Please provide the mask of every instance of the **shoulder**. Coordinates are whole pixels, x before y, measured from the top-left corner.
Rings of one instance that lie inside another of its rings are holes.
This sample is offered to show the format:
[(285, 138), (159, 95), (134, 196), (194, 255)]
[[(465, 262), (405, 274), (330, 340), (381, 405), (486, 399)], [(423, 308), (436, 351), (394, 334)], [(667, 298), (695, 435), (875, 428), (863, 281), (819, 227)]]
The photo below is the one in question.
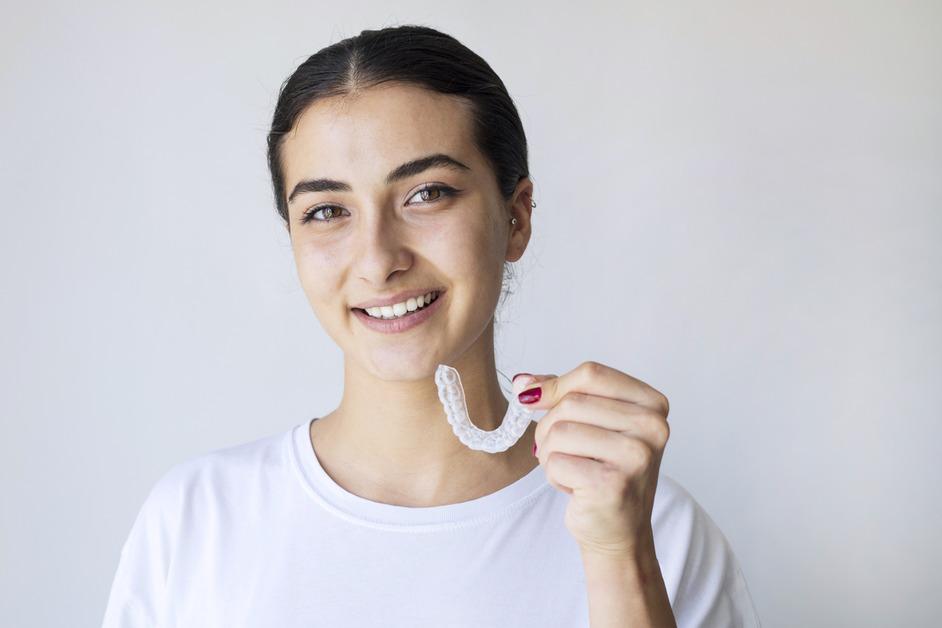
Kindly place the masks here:
[(278, 476), (285, 454), (284, 439), (291, 434), (282, 432), (248, 442), (220, 448), (194, 456), (172, 465), (154, 482), (142, 503), (121, 552), (140, 557), (148, 556), (148, 561), (161, 564), (164, 577), (182, 540), (204, 532), (212, 533), (211, 526), (218, 524), (221, 519), (217, 515), (238, 506), (251, 506), (250, 502), (270, 492), (272, 483), (282, 481)]
[(746, 582), (733, 548), (719, 527), (705, 509), (681, 483), (662, 473), (659, 477), (652, 515), (652, 523), (657, 557), (678, 625), (755, 627), (760, 625)]
[(682, 484), (670, 476), (660, 474), (652, 514), (652, 526), (655, 536), (655, 546), (662, 569), (666, 569), (679, 576), (686, 576), (702, 570), (710, 565), (719, 566), (731, 549), (725, 536), (704, 508)]
[(170, 466), (153, 484), (141, 509), (153, 515), (171, 516), (182, 511), (186, 507), (202, 502), (213, 501), (225, 493), (255, 484), (260, 480), (270, 476), (284, 464), (285, 440), (290, 436), (283, 431), (247, 442), (219, 448), (187, 458)]
[(662, 536), (678, 536), (690, 531), (694, 526), (704, 523), (704, 517), (707, 517), (706, 512), (693, 496), (681, 483), (662, 472), (659, 476), (652, 513), (652, 525), (656, 532), (660, 531)]
[(287, 435), (283, 432), (241, 444), (217, 449), (176, 463), (163, 473), (153, 485), (143, 502), (122, 547), (105, 614), (103, 626), (157, 625), (167, 602), (167, 581), (178, 552), (180, 539), (205, 524), (220, 519), (212, 516), (214, 510), (228, 505), (240, 495), (251, 495), (251, 487), (265, 491), (264, 478), (274, 479), (274, 474), (265, 472), (277, 468), (284, 454), (283, 439)]

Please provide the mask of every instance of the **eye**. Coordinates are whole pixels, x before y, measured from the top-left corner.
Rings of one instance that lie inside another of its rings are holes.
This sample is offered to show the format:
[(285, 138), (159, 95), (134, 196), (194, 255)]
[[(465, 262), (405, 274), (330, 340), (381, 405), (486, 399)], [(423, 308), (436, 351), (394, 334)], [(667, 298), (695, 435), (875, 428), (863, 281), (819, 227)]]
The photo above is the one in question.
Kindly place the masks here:
[[(300, 223), (305, 224), (309, 222), (321, 222), (328, 223), (333, 219), (337, 218), (344, 209), (338, 206), (332, 205), (319, 205), (309, 209), (300, 217)], [(440, 184), (427, 184), (413, 195), (410, 199), (420, 196), (423, 198), (418, 202), (435, 202), (444, 198), (456, 196), (460, 191), (452, 187)], [(319, 212), (324, 212), (324, 218), (318, 218), (315, 217)]]
[[(338, 215), (343, 209), (337, 206), (331, 205), (320, 205), (308, 209), (302, 216), (300, 220), (301, 224), (305, 224), (312, 221), (317, 222), (324, 222), (326, 223), (337, 217)], [(324, 212), (325, 218), (315, 218), (314, 216), (319, 212)]]
[(428, 184), (415, 193), (411, 198), (421, 195), (423, 202), (432, 202), (440, 199), (444, 197), (450, 197), (456, 195), (458, 191), (448, 186), (437, 184)]

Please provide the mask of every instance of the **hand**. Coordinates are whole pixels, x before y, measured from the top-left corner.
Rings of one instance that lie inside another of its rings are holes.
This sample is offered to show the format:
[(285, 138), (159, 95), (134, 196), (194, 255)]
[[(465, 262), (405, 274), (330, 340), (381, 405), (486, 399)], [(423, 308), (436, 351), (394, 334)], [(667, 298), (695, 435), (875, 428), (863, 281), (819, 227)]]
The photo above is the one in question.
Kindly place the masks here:
[(542, 389), (540, 400), (523, 406), (548, 411), (539, 421), (535, 433), (538, 458), (551, 485), (573, 496), (566, 509), (565, 524), (583, 551), (630, 559), (653, 554), (653, 534), (651, 516), (661, 460), (669, 435), (667, 398), (649, 385), (627, 374), (597, 362), (587, 361), (564, 375), (533, 375), (534, 381), (521, 385), (527, 375), (516, 378), (514, 391)]

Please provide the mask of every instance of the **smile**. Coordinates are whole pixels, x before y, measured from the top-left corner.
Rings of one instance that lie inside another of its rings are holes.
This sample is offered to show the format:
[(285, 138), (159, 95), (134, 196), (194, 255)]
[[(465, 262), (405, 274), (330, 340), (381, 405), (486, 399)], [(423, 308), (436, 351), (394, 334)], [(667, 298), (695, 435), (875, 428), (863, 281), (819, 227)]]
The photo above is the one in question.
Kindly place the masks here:
[(433, 291), (428, 294), (389, 306), (378, 306), (367, 310), (360, 308), (353, 308), (354, 315), (367, 327), (382, 333), (397, 333), (416, 327), (430, 318), (441, 306), (443, 291)]
[(399, 318), (408, 315), (417, 310), (427, 306), (432, 302), (437, 299), (440, 293), (436, 289), (424, 295), (408, 299), (399, 303), (383, 306), (363, 308), (371, 317), (384, 319)]

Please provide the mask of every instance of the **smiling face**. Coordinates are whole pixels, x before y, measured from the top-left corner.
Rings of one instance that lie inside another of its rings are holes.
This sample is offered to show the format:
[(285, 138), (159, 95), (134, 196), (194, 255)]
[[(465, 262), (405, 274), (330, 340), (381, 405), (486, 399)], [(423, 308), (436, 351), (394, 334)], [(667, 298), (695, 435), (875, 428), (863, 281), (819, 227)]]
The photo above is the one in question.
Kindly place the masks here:
[[(524, 178), (509, 202), (501, 197), (493, 170), (473, 142), (470, 106), (459, 98), (408, 85), (389, 83), (357, 91), (356, 95), (318, 100), (305, 110), (283, 142), (281, 152), (293, 252), (303, 290), (318, 320), (347, 357), (383, 380), (409, 380), (430, 377), (439, 363), (453, 361), (471, 348), (489, 330), (500, 294), (503, 262), (519, 260), (529, 238), (529, 221), (514, 213), (525, 227), (512, 234), (511, 211), (529, 202), (532, 183)], [(353, 307), (383, 301), (402, 292), (420, 292), (443, 289), (422, 322), (405, 330), (391, 333), (372, 328)]]

